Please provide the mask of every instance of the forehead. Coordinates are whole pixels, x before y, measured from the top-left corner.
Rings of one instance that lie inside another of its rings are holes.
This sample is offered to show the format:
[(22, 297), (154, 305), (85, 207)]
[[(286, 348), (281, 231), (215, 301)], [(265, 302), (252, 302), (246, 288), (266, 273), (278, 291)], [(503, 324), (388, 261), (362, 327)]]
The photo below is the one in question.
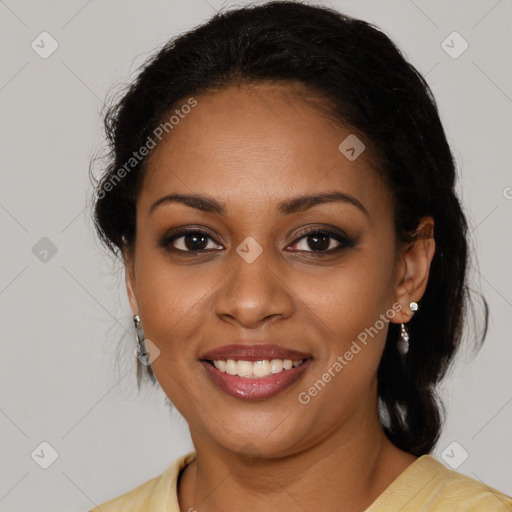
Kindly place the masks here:
[(353, 161), (338, 149), (343, 140), (354, 136), (350, 129), (332, 121), (306, 101), (307, 91), (299, 85), (265, 84), (250, 84), (207, 93), (196, 97), (197, 105), (182, 116), (151, 154), (141, 194), (140, 201), (146, 203), (168, 193), (178, 192), (214, 195), (227, 204), (268, 208), (269, 202), (279, 202), (287, 197), (336, 189), (355, 196), (377, 215), (383, 202), (387, 204), (387, 190), (370, 165), (364, 152)]

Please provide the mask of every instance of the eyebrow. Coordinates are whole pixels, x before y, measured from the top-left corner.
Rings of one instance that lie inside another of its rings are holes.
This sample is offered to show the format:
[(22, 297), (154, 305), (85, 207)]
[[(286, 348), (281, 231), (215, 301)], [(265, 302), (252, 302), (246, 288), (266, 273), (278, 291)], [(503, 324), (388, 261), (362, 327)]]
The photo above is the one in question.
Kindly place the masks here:
[[(366, 216), (370, 216), (368, 212), (361, 202), (351, 195), (337, 191), (333, 191), (312, 195), (304, 195), (288, 199), (283, 201), (278, 204), (278, 209), (280, 213), (287, 215), (304, 211), (317, 205), (326, 203), (339, 202), (353, 205), (363, 212)], [(164, 204), (173, 203), (181, 203), (193, 208), (210, 213), (224, 215), (228, 212), (225, 204), (205, 195), (177, 194), (169, 194), (159, 199), (150, 207), (149, 214), (151, 215), (156, 208)]]

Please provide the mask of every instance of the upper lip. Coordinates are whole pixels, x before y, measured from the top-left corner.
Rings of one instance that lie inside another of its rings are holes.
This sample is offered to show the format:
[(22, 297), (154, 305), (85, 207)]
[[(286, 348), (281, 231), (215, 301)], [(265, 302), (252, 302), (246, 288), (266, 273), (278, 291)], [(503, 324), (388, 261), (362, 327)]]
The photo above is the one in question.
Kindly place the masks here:
[(253, 361), (279, 359), (289, 359), (293, 361), (301, 360), (310, 358), (310, 355), (293, 349), (289, 349), (279, 345), (264, 343), (236, 343), (215, 348), (203, 354), (201, 360), (229, 360), (227, 359)]

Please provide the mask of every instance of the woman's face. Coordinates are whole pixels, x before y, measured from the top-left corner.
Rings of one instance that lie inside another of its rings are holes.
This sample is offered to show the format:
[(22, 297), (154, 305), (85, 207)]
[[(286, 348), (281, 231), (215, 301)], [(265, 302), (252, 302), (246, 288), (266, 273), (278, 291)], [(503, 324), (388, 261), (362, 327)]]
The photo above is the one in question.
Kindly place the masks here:
[[(405, 318), (398, 310), (417, 298), (405, 296), (404, 259), (398, 256), (393, 226), (393, 208), (387, 191), (368, 165), (364, 152), (354, 160), (362, 146), (343, 142), (352, 132), (331, 122), (298, 98), (292, 85), (260, 84), (224, 90), (196, 97), (197, 105), (181, 118), (161, 144), (154, 149), (138, 200), (135, 257), (127, 260), (127, 281), (132, 310), (141, 316), (145, 337), (161, 351), (151, 367), (166, 395), (187, 420), (194, 439), (237, 452), (248, 446), (269, 457), (295, 453), (330, 435), (345, 435), (374, 420), (377, 412), (376, 377), (390, 319), (398, 323)], [(341, 199), (325, 202), (295, 199), (323, 194), (338, 194)], [(203, 198), (186, 203), (163, 198), (172, 194)], [(207, 234), (183, 234), (184, 229), (201, 229)], [(288, 370), (286, 359), (304, 362)], [(218, 369), (205, 360), (236, 361), (218, 364)], [(321, 233), (305, 236), (315, 228)]]

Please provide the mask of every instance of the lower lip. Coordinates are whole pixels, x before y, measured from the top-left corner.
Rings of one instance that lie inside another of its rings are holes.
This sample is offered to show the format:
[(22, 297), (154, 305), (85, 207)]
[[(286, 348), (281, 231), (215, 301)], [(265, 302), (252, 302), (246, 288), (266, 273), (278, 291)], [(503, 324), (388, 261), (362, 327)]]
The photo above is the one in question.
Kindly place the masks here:
[(222, 372), (206, 361), (201, 361), (201, 363), (214, 383), (227, 394), (237, 398), (252, 400), (264, 399), (272, 397), (278, 394), (293, 385), (302, 375), (310, 365), (312, 360), (307, 358), (302, 364), (289, 370), (284, 370), (277, 374), (272, 374), (266, 377), (254, 378), (246, 378), (236, 375), (232, 375)]

